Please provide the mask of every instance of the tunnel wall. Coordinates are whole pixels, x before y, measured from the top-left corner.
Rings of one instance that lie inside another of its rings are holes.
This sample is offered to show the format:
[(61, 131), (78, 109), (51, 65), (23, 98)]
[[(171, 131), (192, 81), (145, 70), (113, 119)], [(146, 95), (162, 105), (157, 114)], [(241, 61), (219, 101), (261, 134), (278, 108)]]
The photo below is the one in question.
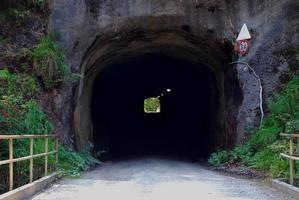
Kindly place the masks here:
[[(86, 75), (91, 52), (98, 54), (97, 58), (109, 51), (110, 46), (104, 43), (114, 43), (118, 46), (125, 43), (119, 42), (119, 38), (134, 43), (134, 39), (130, 36), (139, 37), (145, 42), (151, 39), (151, 33), (166, 32), (186, 33), (202, 40), (213, 40), (216, 49), (222, 49), (224, 54), (231, 58), (231, 53), (225, 50), (226, 42), (233, 43), (243, 23), (247, 23), (253, 36), (250, 53), (241, 60), (250, 63), (262, 80), (264, 91), (264, 100), (270, 98), (273, 91), (279, 88), (281, 84), (287, 80), (287, 75), (296, 61), (295, 56), (287, 52), (292, 48), (298, 46), (299, 42), (298, 29), (298, 0), (292, 0), (254, 0), (250, 1), (244, 0), (220, 1), (196, 0), (126, 0), (122, 1), (116, 0), (109, 1), (99, 0), (51, 0), (51, 12), (49, 20), (49, 30), (53, 30), (61, 34), (60, 42), (66, 49), (68, 61), (71, 72), (81, 73), (82, 77)], [(228, 138), (237, 135), (235, 142), (240, 144), (247, 136), (247, 130), (258, 125), (260, 115), (259, 108), (259, 86), (256, 79), (241, 66), (235, 66), (236, 71), (227, 71), (234, 76), (223, 76), (223, 87), (228, 80), (241, 86), (243, 97), (240, 101), (240, 106), (234, 106), (233, 102), (225, 101), (223, 107), (230, 107), (223, 120), (231, 119), (231, 116), (236, 116), (236, 120), (231, 120), (224, 130), (229, 133)], [(60, 89), (53, 91), (52, 100), (55, 105), (54, 111), (56, 115), (55, 122), (57, 126), (57, 131), (65, 143), (75, 144), (79, 129), (74, 128), (78, 122), (74, 110), (88, 105), (88, 101), (78, 106), (83, 86), (90, 83), (84, 77), (80, 82), (79, 86), (66, 83)], [(83, 132), (90, 132), (91, 127), (88, 123), (82, 126), (86, 127)], [(228, 94), (234, 94), (234, 92), (223, 88), (223, 95)], [(89, 133), (82, 136), (85, 142), (90, 139)], [(180, 37), (187, 41), (192, 42), (192, 37)], [(221, 62), (218, 67), (228, 64), (229, 60)], [(167, 45), (172, 44), (174, 40), (169, 40)], [(185, 49), (191, 49), (184, 44)], [(237, 127), (233, 126), (235, 122)]]

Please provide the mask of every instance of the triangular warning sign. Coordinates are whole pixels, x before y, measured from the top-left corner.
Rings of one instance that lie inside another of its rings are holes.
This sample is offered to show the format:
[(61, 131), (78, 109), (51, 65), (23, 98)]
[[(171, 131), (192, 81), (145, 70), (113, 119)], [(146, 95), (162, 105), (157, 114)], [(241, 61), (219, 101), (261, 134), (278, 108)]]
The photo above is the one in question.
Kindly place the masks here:
[(250, 39), (251, 39), (251, 36), (249, 32), (246, 24), (244, 24), (241, 30), (237, 39), (237, 41), (245, 40)]

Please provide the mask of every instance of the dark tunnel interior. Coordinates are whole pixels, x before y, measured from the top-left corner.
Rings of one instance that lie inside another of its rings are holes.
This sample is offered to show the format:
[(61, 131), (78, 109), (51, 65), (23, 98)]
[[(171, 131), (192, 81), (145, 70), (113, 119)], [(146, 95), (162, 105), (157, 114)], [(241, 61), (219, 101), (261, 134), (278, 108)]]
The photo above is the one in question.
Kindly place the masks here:
[[(219, 107), (219, 101), (215, 76), (208, 67), (200, 64), (161, 55), (144, 55), (108, 66), (99, 74), (94, 82), (91, 106), (91, 112), (93, 127), (93, 138), (96, 151), (100, 153), (106, 152), (104, 157), (111, 159), (123, 158), (129, 156), (155, 155), (160, 156), (167, 156), (191, 159), (206, 158), (213, 150), (216, 138), (217, 110)], [(144, 100), (149, 97), (156, 97), (163, 93), (166, 94), (160, 98), (161, 108), (161, 113), (144, 113)], [(169, 88), (172, 92), (165, 92)]]

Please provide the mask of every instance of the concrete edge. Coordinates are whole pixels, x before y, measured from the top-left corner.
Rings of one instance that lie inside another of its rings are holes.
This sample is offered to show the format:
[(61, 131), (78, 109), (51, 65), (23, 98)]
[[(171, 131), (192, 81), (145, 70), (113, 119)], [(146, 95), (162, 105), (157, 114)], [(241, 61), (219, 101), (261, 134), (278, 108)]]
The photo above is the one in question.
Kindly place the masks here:
[(57, 173), (53, 173), (53, 174), (46, 176), (42, 178), (31, 183), (25, 185), (21, 187), (0, 195), (0, 200), (24, 200), (24, 199), (32, 197), (35, 194), (39, 192), (44, 189), (52, 183), (57, 180)]
[(294, 198), (299, 200), (299, 188), (294, 186), (292, 186), (283, 181), (284, 180), (286, 179), (275, 179), (271, 181), (271, 186), (276, 189), (288, 194), (294, 197)]

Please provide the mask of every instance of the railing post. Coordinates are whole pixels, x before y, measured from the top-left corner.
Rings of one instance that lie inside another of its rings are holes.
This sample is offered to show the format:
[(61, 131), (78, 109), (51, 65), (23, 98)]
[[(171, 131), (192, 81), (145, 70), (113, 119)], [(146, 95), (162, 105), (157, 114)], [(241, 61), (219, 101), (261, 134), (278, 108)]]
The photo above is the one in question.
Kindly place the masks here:
[[(44, 169), (45, 175), (48, 175), (48, 169), (49, 155), (55, 154), (55, 163), (56, 169), (57, 171), (58, 161), (58, 137), (55, 135), (0, 135), (0, 140), (5, 139), (3, 140), (8, 140), (8, 151), (9, 155), (7, 159), (8, 160), (0, 160), (0, 166), (9, 164), (8, 165), (8, 187), (9, 191), (13, 190), (14, 188), (14, 163), (20, 162), (23, 161), (28, 160), (30, 161), (29, 166), (29, 171), (30, 175), (29, 176), (30, 182), (33, 182), (34, 178), (34, 158), (43, 157), (45, 157)], [(14, 158), (14, 149), (13, 145), (14, 141), (18, 139), (29, 139), (30, 141), (30, 155), (22, 157), (16, 158)], [(44, 151), (45, 149), (44, 153), (34, 154), (34, 139), (36, 138), (42, 138), (45, 140)], [(54, 138), (54, 144), (55, 150), (50, 150), (49, 152), (49, 137), (50, 139)]]
[(33, 142), (34, 138), (32, 138), (34, 137), (30, 138), (30, 183), (33, 182)]
[(290, 160), (290, 185), (294, 185), (294, 159), (293, 161), (292, 157), (294, 154), (294, 146), (293, 139), (291, 136), (290, 141), (290, 157), (291, 155)]
[(13, 138), (9, 138), (9, 189), (10, 191), (13, 190)]
[(45, 137), (45, 176), (49, 175), (48, 174), (48, 139), (49, 138)]
[(59, 169), (58, 168), (58, 138), (56, 135), (55, 140), (55, 146), (54, 150), (56, 151), (55, 158), (55, 170)]
[[(297, 156), (299, 156), (299, 137), (297, 137)], [(297, 173), (299, 173), (299, 161), (297, 161), (298, 163)]]

